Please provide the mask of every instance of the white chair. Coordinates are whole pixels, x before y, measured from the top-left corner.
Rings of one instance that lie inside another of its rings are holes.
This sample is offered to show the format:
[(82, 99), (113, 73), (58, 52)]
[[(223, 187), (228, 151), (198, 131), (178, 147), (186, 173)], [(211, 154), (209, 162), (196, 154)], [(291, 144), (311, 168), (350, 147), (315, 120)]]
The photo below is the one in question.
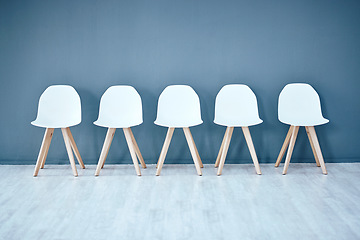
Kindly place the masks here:
[(81, 104), (79, 95), (72, 86), (64, 85), (54, 85), (48, 87), (42, 94), (39, 101), (37, 117), (31, 124), (40, 127), (46, 128), (45, 134), (42, 143), (38, 157), (34, 173), (33, 175), (37, 176), (40, 168), (43, 168), (46, 160), (53, 133), (55, 128), (61, 128), (67, 152), (74, 176), (78, 176), (72, 151), (74, 151), (76, 157), (81, 167), (85, 168), (79, 152), (69, 127), (77, 125), (81, 122)]
[(290, 127), (280, 152), (274, 167), (278, 167), (282, 159), (288, 146), (288, 149), (283, 172), (284, 176), (287, 172), (297, 135), (300, 126), (304, 126), (306, 130), (313, 153), (318, 167), (321, 166), (323, 174), (327, 174), (324, 161), (314, 126), (321, 125), (329, 122), (329, 120), (324, 118), (322, 114), (319, 96), (311, 85), (302, 83), (287, 84), (280, 93), (278, 105), (278, 117), (280, 122), (290, 125)]
[(257, 100), (255, 95), (251, 89), (247, 85), (239, 84), (233, 84), (229, 85), (225, 85), (219, 92), (216, 97), (215, 106), (215, 114), (214, 123), (227, 127), (216, 161), (215, 165), (218, 169), (217, 175), (221, 175), (230, 143), (234, 127), (241, 127), (251, 155), (255, 168), (257, 174), (261, 174), (261, 171), (251, 136), (250, 132), (248, 127), (262, 123), (263, 121), (259, 118)]
[(201, 168), (203, 165), (191, 133), (189, 127), (190, 127), (202, 124), (200, 105), (199, 97), (191, 87), (186, 85), (172, 85), (166, 87), (160, 95), (158, 102), (157, 117), (154, 123), (160, 126), (168, 127), (167, 135), (157, 164), (157, 170), (156, 175), (159, 176), (168, 150), (173, 133), (175, 128), (183, 128), (184, 133), (197, 171), (198, 175), (202, 176)]
[(116, 128), (122, 128), (124, 133), (131, 156), (137, 175), (142, 176), (138, 162), (138, 158), (143, 168), (146, 168), (146, 166), (136, 141), (130, 127), (139, 125), (143, 122), (142, 107), (142, 103), (141, 98), (137, 91), (131, 86), (110, 86), (102, 96), (100, 102), (100, 107), (98, 119), (94, 123), (95, 125), (108, 128), (106, 136), (95, 173), (95, 177), (99, 175), (101, 168), (103, 168)]

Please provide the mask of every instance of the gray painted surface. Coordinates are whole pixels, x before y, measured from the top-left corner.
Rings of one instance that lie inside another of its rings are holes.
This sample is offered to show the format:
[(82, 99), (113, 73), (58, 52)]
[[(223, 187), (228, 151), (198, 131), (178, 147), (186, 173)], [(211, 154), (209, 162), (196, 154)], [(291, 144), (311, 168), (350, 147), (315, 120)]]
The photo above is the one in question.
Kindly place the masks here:
[[(83, 114), (83, 124), (73, 128), (73, 134), (85, 163), (95, 163), (99, 157), (106, 130), (91, 124), (96, 121), (100, 96), (110, 85), (129, 84), (138, 89), (144, 104), (144, 124), (132, 129), (146, 162), (153, 163), (158, 158), (167, 129), (154, 125), (158, 95), (169, 84), (187, 84), (192, 86), (200, 96), (204, 124), (193, 128), (192, 132), (201, 156), (205, 163), (214, 162), (226, 128), (213, 124), (214, 104), (216, 94), (224, 84), (243, 83), (249, 85), (258, 97), (260, 116), (265, 122), (250, 129), (261, 164), (275, 161), (288, 128), (277, 120), (277, 97), (284, 85), (291, 82), (307, 82), (314, 86), (321, 98), (324, 116), (330, 120), (329, 124), (317, 128), (320, 142), (326, 162), (356, 161), (360, 158), (359, 141), (360, 98), (358, 94), (360, 87), (360, 1), (205, 1), (42, 1), (0, 1), (0, 106), (1, 118), (0, 133), (1, 163), (28, 164), (35, 163), (44, 130), (30, 125), (36, 116), (38, 98), (47, 86), (54, 84), (70, 84), (76, 88), (82, 100)], [(174, 135), (165, 163), (192, 163), (182, 131), (177, 130)], [(251, 163), (251, 158), (240, 130), (235, 130), (226, 163)], [(108, 157), (108, 163), (132, 163), (123, 135), (117, 133)], [(48, 163), (69, 163), (60, 131), (56, 131), (49, 153)], [(304, 130), (300, 130), (292, 161), (313, 161), (311, 149)]]
[(252, 164), (225, 165), (222, 177), (216, 176), (216, 169), (212, 165), (205, 165), (202, 176), (197, 176), (194, 165), (165, 165), (161, 176), (155, 177), (155, 165), (148, 165), (141, 177), (136, 176), (133, 165), (105, 165), (99, 177), (94, 177), (95, 165), (90, 165), (88, 169), (79, 169), (79, 177), (74, 178), (69, 165), (46, 165), (36, 178), (32, 177), (34, 166), (0, 166), (2, 193), (0, 197), (0, 239), (12, 240), (25, 239), (73, 239), (77, 240), (142, 239), (207, 239), (211, 240), (230, 239), (274, 239), (278, 240), (303, 239), (335, 240), (344, 239), (360, 239), (360, 214), (359, 163), (343, 163), (327, 164), (329, 175), (323, 175), (315, 163), (309, 164), (290, 164), (288, 175), (282, 176), (282, 168), (274, 168), (273, 164), (262, 164), (263, 175), (256, 175)]

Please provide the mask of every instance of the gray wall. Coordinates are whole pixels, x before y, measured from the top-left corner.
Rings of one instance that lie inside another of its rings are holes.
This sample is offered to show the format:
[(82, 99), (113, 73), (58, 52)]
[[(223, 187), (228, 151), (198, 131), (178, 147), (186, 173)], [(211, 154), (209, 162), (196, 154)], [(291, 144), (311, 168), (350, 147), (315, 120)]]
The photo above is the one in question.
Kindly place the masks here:
[[(110, 85), (129, 84), (135, 87), (142, 97), (144, 108), (144, 124), (134, 128), (133, 131), (147, 163), (155, 163), (159, 155), (166, 132), (165, 128), (153, 124), (156, 114), (157, 99), (161, 91), (169, 84), (187, 84), (192, 86), (200, 96), (204, 124), (191, 129), (204, 163), (214, 163), (225, 129), (213, 123), (215, 95), (223, 85), (231, 83), (243, 83), (249, 85), (258, 97), (260, 115), (265, 123), (250, 128), (261, 163), (274, 163), (288, 128), (277, 120), (277, 97), (285, 84), (293, 82), (307, 82), (314, 86), (321, 98), (324, 116), (330, 120), (329, 124), (316, 128), (326, 162), (351, 162), (360, 160), (359, 94), (360, 86), (360, 1), (297, 1), (286, 0), (262, 1), (208, 1), (183, 0), (75, 1), (19, 1), (9, 0), (0, 2), (0, 110), (1, 114), (0, 137), (0, 163), (34, 164), (40, 147), (44, 130), (29, 124), (35, 119), (39, 95), (51, 84), (70, 84), (76, 88), (82, 100), (83, 122), (72, 130), (85, 164), (96, 163), (107, 130), (91, 124), (96, 119), (101, 95)], [(182, 131), (176, 130), (165, 163), (191, 163), (191, 158)], [(227, 158), (227, 163), (250, 163), (251, 159), (240, 129), (236, 129)], [(118, 130), (108, 157), (108, 163), (132, 163), (122, 132)], [(315, 162), (304, 129), (299, 134), (292, 161)], [(48, 158), (48, 163), (68, 163), (67, 157), (60, 130), (56, 130)]]

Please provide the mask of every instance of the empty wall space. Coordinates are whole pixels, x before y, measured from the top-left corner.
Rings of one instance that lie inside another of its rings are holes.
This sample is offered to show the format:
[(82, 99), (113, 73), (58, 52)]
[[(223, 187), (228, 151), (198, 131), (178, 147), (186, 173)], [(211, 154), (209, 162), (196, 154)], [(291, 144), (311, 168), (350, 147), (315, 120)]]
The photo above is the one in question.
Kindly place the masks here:
[[(91, 0), (81, 1), (15, 1), (0, 1), (0, 164), (35, 164), (44, 131), (29, 124), (36, 116), (38, 100), (41, 94), (50, 84), (71, 84), (79, 93), (82, 103), (82, 123), (71, 129), (85, 164), (93, 164), (97, 162), (107, 129), (92, 125), (97, 118), (100, 97), (109, 86), (125, 84), (134, 86), (142, 97), (143, 105), (144, 123), (132, 129), (146, 163), (155, 163), (160, 153), (167, 129), (154, 125), (158, 95), (169, 84), (186, 84), (192, 86), (200, 96), (203, 124), (192, 129), (192, 133), (204, 163), (214, 163), (226, 128), (213, 124), (215, 96), (223, 85), (233, 83), (243, 83), (251, 87), (258, 99), (260, 117), (265, 123), (250, 128), (260, 163), (274, 163), (289, 127), (277, 121), (277, 102), (280, 91), (287, 83), (304, 82), (311, 84), (320, 95), (324, 116), (331, 122), (316, 129), (326, 162), (354, 162), (360, 159), (360, 149), (357, 145), (360, 141), (360, 104), (360, 1), (298, 1), (286, 0), (264, 1), (223, 1), (195, 0), (171, 1), (166, 0), (100, 1)], [(192, 163), (191, 157), (182, 131), (176, 129), (165, 163)], [(227, 158), (227, 163), (252, 163), (241, 129), (235, 129)], [(108, 158), (107, 163), (132, 163), (123, 134), (116, 134)], [(53, 141), (50, 148), (47, 163), (69, 164), (60, 130), (55, 130)], [(314, 162), (305, 131), (301, 128), (291, 162)]]

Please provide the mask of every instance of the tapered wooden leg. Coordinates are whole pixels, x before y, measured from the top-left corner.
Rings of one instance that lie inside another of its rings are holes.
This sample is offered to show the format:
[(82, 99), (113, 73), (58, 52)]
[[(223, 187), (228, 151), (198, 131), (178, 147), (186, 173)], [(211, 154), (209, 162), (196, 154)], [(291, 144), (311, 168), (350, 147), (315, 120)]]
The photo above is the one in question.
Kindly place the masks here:
[(73, 174), (76, 178), (78, 175), (75, 163), (75, 161), (71, 147), (70, 138), (68, 135), (66, 128), (61, 128), (61, 129), (63, 136), (65, 144), (69, 159), (72, 168)]
[(101, 170), (104, 166), (106, 158), (105, 159), (102, 164), (101, 166)]
[(196, 155), (199, 162), (200, 167), (202, 168), (204, 167), (201, 159), (197, 149), (196, 145), (192, 136), (191, 131), (189, 135), (191, 137), (193, 145), (194, 146)]
[[(108, 150), (105, 157), (104, 161), (102, 161), (101, 169), (103, 169), (107, 156), (109, 149)], [(111, 146), (112, 139), (114, 138), (111, 138), (111, 140), (110, 144)], [(116, 130), (115, 127), (114, 129)], [(110, 148), (110, 146), (108, 147)], [(114, 133), (115, 135), (115, 132)], [(113, 136), (114, 136), (114, 135), (113, 134)]]
[(78, 161), (78, 162), (82, 169), (85, 169), (85, 166), (83, 162), (80, 154), (76, 144), (69, 127), (67, 128), (66, 129), (67, 133), (69, 137), (71, 146), (76, 157)]
[(253, 162), (255, 166), (256, 172), (259, 175), (261, 175), (261, 172), (258, 160), (255, 149), (253, 143), (251, 135), (248, 127), (242, 127), (242, 130), (250, 152)]
[(316, 163), (317, 166), (320, 167), (320, 165), (316, 151), (314, 147), (314, 145), (309, 131), (309, 127), (307, 126), (305, 126), (305, 127), (309, 141), (313, 152)]
[(43, 169), (46, 161), (48, 152), (51, 142), (54, 130), (53, 128), (50, 128), (51, 133), (50, 131), (49, 135), (50, 133), (49, 140), (48, 139), (47, 143), (45, 147), (45, 151), (44, 155), (42, 159), (41, 169)]
[(146, 165), (141, 153), (137, 143), (133, 134), (131, 128), (129, 128), (129, 131), (131, 135), (131, 140), (132, 138), (133, 145), (135, 149), (136, 154), (140, 162), (142, 167), (145, 168), (146, 168)]
[(292, 137), (293, 127), (295, 126), (290, 126), (290, 127), (287, 134), (284, 142), (281, 149), (276, 162), (275, 165), (275, 167), (278, 167), (281, 162), (281, 161), (288, 146), (290, 141), (291, 135)]
[(215, 164), (215, 168), (217, 168), (219, 166), (220, 160), (223, 150), (224, 144), (226, 140), (226, 136), (227, 132), (229, 129), (230, 128), (226, 128), (226, 129), (221, 145), (220, 150), (219, 150), (217, 158)]
[(311, 138), (313, 142), (314, 148), (317, 154), (319, 162), (321, 166), (323, 174), (327, 175), (327, 172), (324, 161), (320, 146), (318, 140), (314, 126), (310, 126), (308, 127)]
[(202, 174), (200, 164), (201, 160), (198, 154), (197, 153), (196, 146), (194, 142), (189, 128), (188, 127), (184, 127), (183, 130), (190, 150), (197, 172), (200, 177)]
[(35, 168), (33, 175), (35, 177), (37, 176), (40, 168), (42, 164), (45, 160), (44, 158), (46, 154), (48, 147), (49, 149), (51, 139), (53, 134), (54, 129), (52, 128), (46, 128), (45, 132), (41, 146), (38, 156)]
[(162, 149), (158, 160), (157, 167), (156, 176), (159, 176), (161, 172), (162, 167), (167, 153), (171, 140), (173, 133), (175, 128), (173, 128), (169, 127), (167, 133)]
[(132, 141), (131, 134), (129, 130), (129, 128), (123, 128), (123, 131), (125, 135), (126, 140), (130, 153), (135, 169), (138, 176), (141, 176), (141, 173), (138, 161), (136, 154), (134, 145)]
[(105, 139), (100, 156), (97, 167), (95, 172), (95, 176), (98, 176), (100, 172), (100, 171), (104, 164), (106, 159), (112, 142), (116, 129), (117, 128), (108, 128), (108, 130)]
[(227, 127), (227, 130), (225, 134), (225, 141), (221, 155), (220, 161), (217, 174), (219, 177), (222, 173), (222, 171), (225, 161), (226, 157), (229, 147), (232, 135), (234, 128), (235, 127)]
[(289, 165), (292, 154), (296, 140), (299, 128), (299, 126), (293, 126), (291, 137), (287, 154), (283, 171), (283, 175), (285, 175), (287, 172)]

